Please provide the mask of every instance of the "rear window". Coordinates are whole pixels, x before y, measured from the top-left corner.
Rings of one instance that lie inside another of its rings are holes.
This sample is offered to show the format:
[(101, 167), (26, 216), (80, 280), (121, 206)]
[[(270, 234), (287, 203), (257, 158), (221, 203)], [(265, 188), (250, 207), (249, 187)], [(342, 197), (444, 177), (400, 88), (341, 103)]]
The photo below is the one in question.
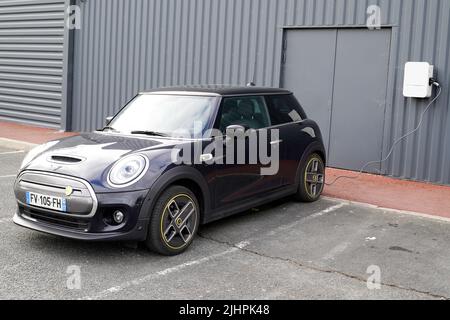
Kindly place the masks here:
[(278, 95), (276, 96), (269, 96), (269, 110), (271, 121), (273, 126), (285, 124), (302, 121), (306, 119), (306, 115), (296, 98), (292, 95)]

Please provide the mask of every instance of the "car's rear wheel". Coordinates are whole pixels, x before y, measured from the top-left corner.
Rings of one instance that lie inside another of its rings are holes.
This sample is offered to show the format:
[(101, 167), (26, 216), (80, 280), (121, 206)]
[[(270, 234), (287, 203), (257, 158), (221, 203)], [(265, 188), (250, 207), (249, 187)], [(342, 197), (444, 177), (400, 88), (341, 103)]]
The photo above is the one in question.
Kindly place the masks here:
[(172, 256), (183, 253), (192, 243), (195, 236), (198, 230), (200, 218), (200, 211), (197, 198), (189, 189), (181, 186), (173, 186), (166, 190), (158, 199), (155, 206), (150, 220), (149, 231), (146, 243), (148, 248), (155, 252), (163, 255)]
[(299, 189), (297, 193), (297, 197), (299, 201), (306, 202), (314, 202), (318, 200), (321, 196), (324, 189), (325, 183), (325, 165), (324, 161), (320, 155), (316, 153), (312, 153), (307, 159), (303, 165), (300, 171), (300, 182)]

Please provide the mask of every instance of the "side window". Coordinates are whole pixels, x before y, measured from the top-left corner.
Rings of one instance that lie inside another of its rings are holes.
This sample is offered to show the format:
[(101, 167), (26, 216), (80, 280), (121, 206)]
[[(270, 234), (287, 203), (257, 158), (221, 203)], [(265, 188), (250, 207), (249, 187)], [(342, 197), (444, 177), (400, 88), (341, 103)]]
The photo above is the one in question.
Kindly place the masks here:
[(227, 127), (233, 125), (241, 125), (249, 129), (260, 129), (272, 126), (271, 125), (270, 118), (264, 97), (259, 97), (239, 97), (225, 98), (222, 103), (221, 112), (219, 116), (219, 129), (223, 132), (225, 132)]
[(273, 96), (269, 97), (270, 104), (270, 108), (269, 108), (272, 125), (280, 125), (294, 122), (298, 122), (306, 119), (306, 116), (303, 110), (293, 95), (281, 95), (277, 96)]

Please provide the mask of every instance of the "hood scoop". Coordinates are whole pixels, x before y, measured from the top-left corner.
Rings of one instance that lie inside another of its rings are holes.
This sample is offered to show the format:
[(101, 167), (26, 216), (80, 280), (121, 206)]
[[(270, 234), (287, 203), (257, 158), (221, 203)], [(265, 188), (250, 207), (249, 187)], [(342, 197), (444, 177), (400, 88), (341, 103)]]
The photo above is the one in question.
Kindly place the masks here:
[(51, 162), (53, 162), (61, 164), (76, 164), (84, 161), (85, 159), (80, 157), (61, 155), (52, 155), (48, 160)]

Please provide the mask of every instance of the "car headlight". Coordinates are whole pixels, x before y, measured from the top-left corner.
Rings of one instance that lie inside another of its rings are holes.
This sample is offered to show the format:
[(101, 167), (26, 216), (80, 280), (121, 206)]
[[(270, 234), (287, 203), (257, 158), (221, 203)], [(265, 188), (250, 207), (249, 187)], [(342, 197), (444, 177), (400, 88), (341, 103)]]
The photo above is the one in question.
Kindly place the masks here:
[(22, 170), (26, 166), (31, 163), (31, 161), (35, 159), (37, 156), (51, 148), (60, 142), (61, 141), (52, 141), (36, 147), (31, 150), (25, 157), (21, 165), (20, 170)]
[(124, 158), (120, 160), (113, 166), (108, 175), (108, 181), (109, 185), (115, 188), (121, 188), (129, 186), (139, 181), (145, 174), (148, 168), (149, 164), (147, 157), (140, 155), (131, 155)]

